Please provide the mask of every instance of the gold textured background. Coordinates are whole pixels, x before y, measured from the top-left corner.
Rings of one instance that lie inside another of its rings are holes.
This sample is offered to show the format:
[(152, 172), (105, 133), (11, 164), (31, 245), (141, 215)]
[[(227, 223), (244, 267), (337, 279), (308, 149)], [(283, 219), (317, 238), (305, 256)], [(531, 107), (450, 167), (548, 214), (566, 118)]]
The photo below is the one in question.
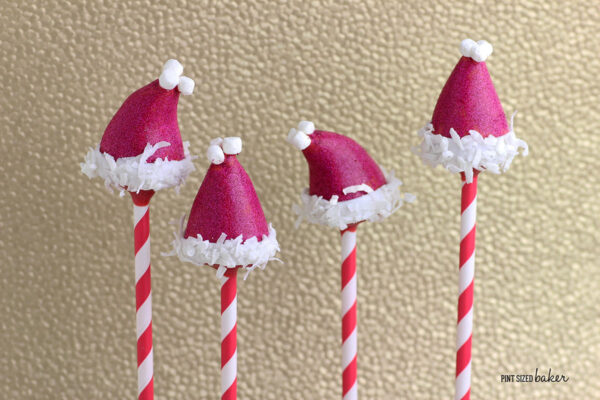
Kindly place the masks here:
[[(78, 171), (86, 150), (97, 143), (111, 116), (129, 93), (156, 78), (165, 59), (177, 56), (197, 85), (194, 95), (181, 99), (179, 113), (182, 135), (192, 143), (197, 169), (179, 195), (167, 190), (154, 197), (152, 209), (153, 277), (156, 394), (158, 399), (216, 399), (219, 388), (219, 322), (218, 285), (213, 271), (159, 256), (170, 248), (173, 227), (167, 223), (188, 210), (208, 164), (202, 156), (211, 137), (240, 134), (246, 142), (240, 159), (253, 178), (267, 216), (277, 229), (285, 265), (274, 263), (239, 286), (239, 394), (242, 399), (331, 399), (340, 397), (338, 232), (308, 224), (295, 231), (290, 208), (307, 182), (306, 162), (283, 138), (302, 117), (359, 140), (384, 167), (395, 169), (418, 200), (381, 224), (365, 224), (359, 228), (359, 380), (362, 399), (450, 399), (453, 393), (459, 214), (459, 177), (425, 167), (408, 149), (418, 142), (415, 132), (430, 117), (437, 95), (459, 56), (458, 45), (462, 38), (487, 39), (496, 47), (488, 65), (507, 114), (517, 109), (516, 133), (530, 144), (531, 156), (517, 159), (506, 175), (484, 174), (480, 179), (475, 311), (473, 398), (478, 399), (600, 399), (600, 235), (600, 189), (600, 7), (596, 1), (483, 1), (443, 6), (438, 1), (218, 1), (0, 1), (0, 7), (0, 65), (3, 69), (0, 102), (0, 397), (7, 399), (134, 399), (136, 387), (131, 201), (106, 193), (100, 180), (90, 181)], [(501, 384), (500, 373), (532, 373), (537, 366), (569, 375), (567, 384)]]

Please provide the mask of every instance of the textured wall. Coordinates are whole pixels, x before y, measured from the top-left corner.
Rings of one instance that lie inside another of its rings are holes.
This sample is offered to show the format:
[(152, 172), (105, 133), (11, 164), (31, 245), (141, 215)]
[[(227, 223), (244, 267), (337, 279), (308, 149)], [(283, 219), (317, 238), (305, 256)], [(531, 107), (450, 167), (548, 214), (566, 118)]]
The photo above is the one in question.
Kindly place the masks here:
[[(359, 383), (363, 399), (447, 399), (453, 396), (460, 179), (443, 171), (426, 169), (408, 149), (418, 142), (416, 131), (430, 116), (436, 97), (458, 58), (458, 44), (463, 37), (485, 38), (496, 47), (488, 65), (507, 113), (517, 109), (516, 132), (531, 145), (531, 156), (518, 159), (504, 176), (485, 174), (480, 178), (478, 247), (476, 272), (473, 394), (476, 399), (587, 399), (600, 397), (600, 293), (599, 242), (600, 134), (600, 8), (596, 1), (487, 1), (444, 7), (436, 1), (285, 1), (210, 2), (170, 0), (159, 5), (151, 0), (0, 2), (0, 60), (3, 94), (0, 98), (0, 271), (0, 392), (5, 399), (134, 399), (136, 386), (131, 201), (106, 193), (100, 181), (90, 181), (78, 171), (87, 148), (98, 142), (109, 119), (129, 93), (157, 76), (165, 59), (177, 56), (198, 84), (194, 95), (181, 100), (179, 113), (181, 132), (197, 154), (203, 154), (211, 137), (241, 134), (246, 144), (240, 159), (252, 176), (267, 216), (277, 229), (285, 265), (274, 263), (239, 286), (239, 390), (241, 399), (330, 399), (339, 397), (339, 319), (338, 232), (306, 224), (294, 231), (290, 208), (307, 182), (306, 161), (283, 140), (287, 132), (301, 117), (358, 139), (384, 167), (393, 168), (419, 200), (381, 224), (366, 224), (359, 229)], [(202, 156), (180, 196), (169, 190), (154, 197), (152, 213), (156, 391), (158, 399), (217, 398), (219, 369), (218, 286), (213, 271), (159, 256), (169, 249), (173, 227), (167, 223), (188, 210), (208, 164)], [(552, 368), (571, 377), (567, 384), (501, 384), (500, 373), (531, 373), (534, 368)]]

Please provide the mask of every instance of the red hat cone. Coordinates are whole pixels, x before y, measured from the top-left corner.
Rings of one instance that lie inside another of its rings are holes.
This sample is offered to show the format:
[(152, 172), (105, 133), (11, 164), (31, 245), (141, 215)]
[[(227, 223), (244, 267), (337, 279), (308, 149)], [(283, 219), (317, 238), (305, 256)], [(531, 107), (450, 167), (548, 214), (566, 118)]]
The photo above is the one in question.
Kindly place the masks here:
[(504, 135), (510, 131), (505, 114), (493, 84), (485, 62), (478, 62), (471, 58), (463, 56), (460, 59), (442, 90), (433, 113), (432, 121), (434, 132), (450, 138), (450, 129), (454, 129), (460, 137), (468, 135), (470, 130), (475, 130), (485, 137), (492, 135), (498, 137)]
[(363, 147), (350, 138), (336, 133), (316, 130), (310, 136), (311, 144), (302, 151), (308, 163), (309, 169), (309, 194), (320, 196), (327, 200), (334, 196), (338, 196), (339, 201), (351, 200), (367, 193), (363, 191), (344, 193), (344, 189), (355, 186), (368, 185), (373, 191), (387, 183), (384, 175), (379, 167)]
[(100, 144), (100, 151), (111, 155), (116, 159), (124, 157), (134, 157), (142, 153), (148, 144), (154, 145), (160, 142), (169, 142), (169, 146), (158, 149), (146, 162), (152, 162), (158, 159), (180, 160), (184, 158), (184, 151), (177, 119), (177, 107), (180, 94), (178, 89), (167, 90), (161, 87), (157, 79), (132, 94), (128, 97), (109, 123), (105, 131)]
[(217, 242), (223, 233), (227, 239), (235, 239), (241, 235), (244, 241), (253, 237), (261, 238), (269, 233), (263, 210), (250, 178), (235, 155), (225, 155), (223, 163), (217, 164), (211, 164), (200, 187), (191, 209), (184, 238), (200, 236), (210, 242)]

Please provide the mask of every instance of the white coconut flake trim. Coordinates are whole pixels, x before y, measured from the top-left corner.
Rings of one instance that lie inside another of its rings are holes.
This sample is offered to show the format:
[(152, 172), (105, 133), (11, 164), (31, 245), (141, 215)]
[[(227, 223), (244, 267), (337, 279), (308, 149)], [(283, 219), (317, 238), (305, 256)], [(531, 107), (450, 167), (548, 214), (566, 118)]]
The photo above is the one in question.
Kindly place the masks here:
[(364, 183), (363, 183), (359, 185), (355, 185), (344, 188), (342, 192), (345, 195), (353, 193), (362, 192), (369, 193), (373, 192), (373, 189), (368, 185)]
[(421, 145), (412, 149), (414, 153), (420, 156), (423, 162), (433, 167), (441, 165), (452, 173), (464, 172), (467, 183), (471, 183), (473, 179), (473, 169), (481, 171), (487, 170), (495, 174), (499, 174), (508, 170), (515, 156), (521, 152), (523, 156), (528, 155), (528, 146), (526, 142), (516, 137), (513, 127), (514, 113), (511, 119), (511, 130), (501, 137), (489, 136), (484, 139), (479, 132), (472, 130), (466, 135), (461, 138), (454, 129), (450, 129), (451, 139), (439, 134), (434, 134), (434, 126), (430, 123), (419, 130), (418, 135), (423, 139)]
[(206, 265), (219, 265), (217, 272), (217, 278), (222, 277), (228, 268), (234, 268), (241, 265), (246, 270), (245, 279), (251, 271), (257, 268), (264, 269), (270, 260), (281, 261), (274, 257), (279, 250), (275, 229), (269, 224), (268, 235), (263, 235), (261, 240), (256, 236), (243, 241), (241, 235), (234, 239), (227, 239), (224, 232), (216, 243), (205, 240), (201, 236), (184, 238), (185, 217), (181, 217), (178, 231), (174, 233), (173, 250), (162, 255), (169, 256), (177, 255), (181, 261), (192, 263), (199, 266)]
[(400, 208), (404, 202), (411, 203), (415, 201), (416, 197), (408, 193), (400, 193), (399, 188), (403, 183), (395, 177), (393, 171), (389, 173), (383, 170), (387, 183), (376, 190), (354, 199), (343, 201), (338, 201), (338, 196), (333, 196), (329, 201), (320, 196), (310, 195), (307, 188), (301, 193), (301, 205), (293, 205), (293, 210), (298, 216), (296, 227), (304, 220), (312, 223), (324, 225), (342, 230), (346, 229), (348, 225), (364, 221), (378, 222), (388, 217)]
[(142, 190), (158, 190), (171, 187), (179, 188), (184, 182), (188, 175), (194, 170), (193, 159), (189, 152), (189, 142), (183, 142), (185, 159), (181, 160), (156, 159), (152, 164), (146, 161), (160, 149), (171, 145), (167, 142), (163, 141), (154, 145), (148, 144), (141, 155), (134, 157), (125, 157), (116, 159), (110, 154), (100, 152), (99, 146), (86, 153), (85, 162), (80, 164), (82, 172), (90, 178), (100, 177), (104, 179), (106, 187), (110, 189), (118, 189), (123, 196), (125, 191), (138, 192)]

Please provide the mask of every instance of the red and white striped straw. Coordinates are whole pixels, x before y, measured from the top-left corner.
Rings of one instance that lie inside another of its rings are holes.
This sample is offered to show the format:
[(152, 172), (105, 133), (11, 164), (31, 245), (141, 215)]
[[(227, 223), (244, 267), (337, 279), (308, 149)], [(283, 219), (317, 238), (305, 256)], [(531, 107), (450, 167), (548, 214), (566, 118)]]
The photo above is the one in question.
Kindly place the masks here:
[(343, 400), (355, 400), (358, 398), (357, 377), (357, 288), (356, 265), (356, 225), (352, 225), (341, 232), (341, 247), (342, 263), (341, 270), (342, 321), (342, 394)]
[(230, 269), (228, 268), (221, 280), (221, 400), (237, 400), (237, 268)]
[(471, 388), (471, 355), (473, 320), (473, 300), (474, 278), (475, 252), (477, 177), (479, 172), (474, 170), (473, 183), (466, 183), (464, 172), (462, 176), (461, 219), (460, 248), (459, 283), (458, 317), (457, 330), (457, 346), (455, 392), (455, 400), (469, 400)]
[(134, 240), (135, 250), (136, 314), (137, 348), (138, 382), (138, 400), (150, 400), (154, 399), (153, 378), (153, 356), (152, 333), (152, 307), (151, 284), (151, 267), (149, 208), (149, 202), (154, 192), (148, 191), (144, 193), (131, 193), (134, 204)]

